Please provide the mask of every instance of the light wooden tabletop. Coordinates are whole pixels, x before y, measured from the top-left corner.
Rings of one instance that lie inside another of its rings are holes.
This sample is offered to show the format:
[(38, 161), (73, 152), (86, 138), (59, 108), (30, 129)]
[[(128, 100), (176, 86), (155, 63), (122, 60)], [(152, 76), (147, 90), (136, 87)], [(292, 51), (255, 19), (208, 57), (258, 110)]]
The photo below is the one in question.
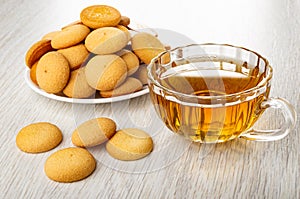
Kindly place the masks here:
[[(58, 29), (71, 22), (79, 19), (79, 13), (86, 6), (96, 4), (106, 4), (114, 6), (136, 23), (153, 28), (160, 28), (175, 31), (187, 36), (198, 43), (211, 42), (232, 44), (249, 48), (267, 57), (274, 69), (271, 96), (279, 96), (288, 100), (295, 108), (299, 116), (300, 110), (299, 78), (300, 70), (300, 0), (288, 0), (202, 1), (157, 1), (113, 1), (29, 0), (25, 1), (11, 0), (0, 0), (0, 62), (1, 68), (0, 90), (1, 88), (0, 117), (0, 198), (208, 198), (300, 198), (300, 148), (299, 119), (295, 129), (284, 139), (273, 142), (256, 142), (239, 139), (222, 144), (204, 145), (192, 144), (174, 135), (157, 119), (148, 94), (132, 99), (111, 104), (81, 105), (57, 101), (41, 96), (29, 88), (24, 79), (25, 68), (24, 57), (28, 48), (45, 34)], [(97, 160), (97, 167), (94, 173), (84, 180), (73, 183), (59, 183), (49, 180), (44, 173), (44, 163), (48, 156), (56, 150), (72, 146), (71, 135), (76, 126), (87, 120), (98, 116), (112, 117), (117, 123), (118, 128), (135, 127), (145, 129), (154, 137), (155, 149), (151, 155), (138, 161), (126, 162), (112, 160), (107, 154), (103, 146), (90, 149)], [(64, 138), (61, 144), (51, 151), (39, 154), (25, 154), (16, 147), (15, 140), (18, 131), (26, 125), (38, 121), (52, 122), (61, 128)], [(269, 110), (258, 125), (261, 128), (278, 128), (282, 120), (279, 112)]]

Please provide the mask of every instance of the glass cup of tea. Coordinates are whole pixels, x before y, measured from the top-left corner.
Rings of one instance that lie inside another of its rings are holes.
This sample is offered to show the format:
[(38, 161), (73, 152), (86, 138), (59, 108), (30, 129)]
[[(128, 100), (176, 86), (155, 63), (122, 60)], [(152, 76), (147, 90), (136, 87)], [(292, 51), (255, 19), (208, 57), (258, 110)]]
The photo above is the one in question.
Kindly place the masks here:
[[(281, 139), (287, 135), (294, 127), (296, 122), (296, 112), (292, 105), (284, 99), (280, 98), (273, 98), (269, 97), (273, 70), (267, 59), (255, 52), (242, 47), (238, 47), (226, 44), (218, 44), (208, 43), (206, 44), (194, 44), (176, 48), (162, 53), (153, 59), (148, 67), (148, 83), (152, 102), (158, 115), (168, 128), (175, 133), (182, 135), (195, 142), (206, 143), (218, 143), (228, 141), (239, 137), (250, 140), (261, 141), (272, 141)], [(259, 130), (253, 128), (254, 123), (258, 120), (264, 111), (270, 108), (279, 109), (283, 114), (283, 123), (279, 129)]]

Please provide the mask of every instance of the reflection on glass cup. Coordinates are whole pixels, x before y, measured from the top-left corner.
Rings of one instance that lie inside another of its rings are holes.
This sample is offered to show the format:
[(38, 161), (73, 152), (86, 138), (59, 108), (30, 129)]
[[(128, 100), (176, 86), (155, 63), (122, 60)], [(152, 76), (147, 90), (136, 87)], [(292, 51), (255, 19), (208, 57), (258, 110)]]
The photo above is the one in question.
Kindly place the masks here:
[[(151, 99), (157, 113), (168, 128), (175, 133), (185, 136), (195, 142), (206, 143), (215, 143), (224, 142), (239, 137), (251, 140), (266, 141), (279, 140), (286, 136), (295, 125), (296, 121), (296, 113), (293, 107), (285, 100), (281, 98), (269, 98), (271, 84), (272, 72), (272, 68), (267, 60), (256, 52), (240, 47), (224, 44), (193, 44), (186, 46), (177, 48), (162, 53), (152, 60), (148, 67), (148, 81)], [(284, 121), (280, 129), (270, 130), (257, 130), (252, 127), (262, 114), (268, 108), (280, 109), (283, 114)]]

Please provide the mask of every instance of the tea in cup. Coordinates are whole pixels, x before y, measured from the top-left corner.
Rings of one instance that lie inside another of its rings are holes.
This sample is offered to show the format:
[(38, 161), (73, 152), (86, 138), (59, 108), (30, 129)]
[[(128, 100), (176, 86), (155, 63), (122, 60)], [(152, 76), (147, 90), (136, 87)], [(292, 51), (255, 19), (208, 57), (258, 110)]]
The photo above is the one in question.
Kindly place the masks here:
[[(279, 98), (269, 98), (273, 70), (267, 59), (255, 52), (245, 48), (224, 44), (193, 44), (187, 46), (179, 47), (162, 53), (153, 59), (148, 67), (148, 82), (151, 99), (157, 113), (168, 128), (175, 133), (182, 135), (195, 142), (206, 143), (218, 143), (228, 141), (239, 137), (251, 140), (262, 141), (269, 141), (281, 139), (286, 136), (295, 125), (296, 117), (296, 113), (293, 107), (285, 99)], [(262, 114), (268, 108), (280, 109), (283, 114), (284, 122), (280, 129), (270, 130), (256, 130), (252, 127)]]

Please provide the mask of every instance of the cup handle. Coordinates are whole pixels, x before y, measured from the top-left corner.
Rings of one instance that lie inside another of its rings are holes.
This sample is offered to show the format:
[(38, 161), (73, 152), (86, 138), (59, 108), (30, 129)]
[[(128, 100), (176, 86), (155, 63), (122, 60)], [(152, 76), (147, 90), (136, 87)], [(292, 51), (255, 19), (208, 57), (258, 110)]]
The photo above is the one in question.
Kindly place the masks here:
[(295, 126), (297, 118), (297, 115), (295, 110), (293, 106), (286, 100), (282, 98), (270, 98), (264, 101), (263, 101), (260, 107), (261, 109), (265, 109), (270, 108), (280, 109), (283, 114), (284, 122), (281, 127), (282, 128), (271, 130), (257, 130), (252, 128), (247, 131), (240, 136), (240, 138), (243, 138), (248, 140), (259, 141), (272, 141), (279, 140), (285, 137)]

